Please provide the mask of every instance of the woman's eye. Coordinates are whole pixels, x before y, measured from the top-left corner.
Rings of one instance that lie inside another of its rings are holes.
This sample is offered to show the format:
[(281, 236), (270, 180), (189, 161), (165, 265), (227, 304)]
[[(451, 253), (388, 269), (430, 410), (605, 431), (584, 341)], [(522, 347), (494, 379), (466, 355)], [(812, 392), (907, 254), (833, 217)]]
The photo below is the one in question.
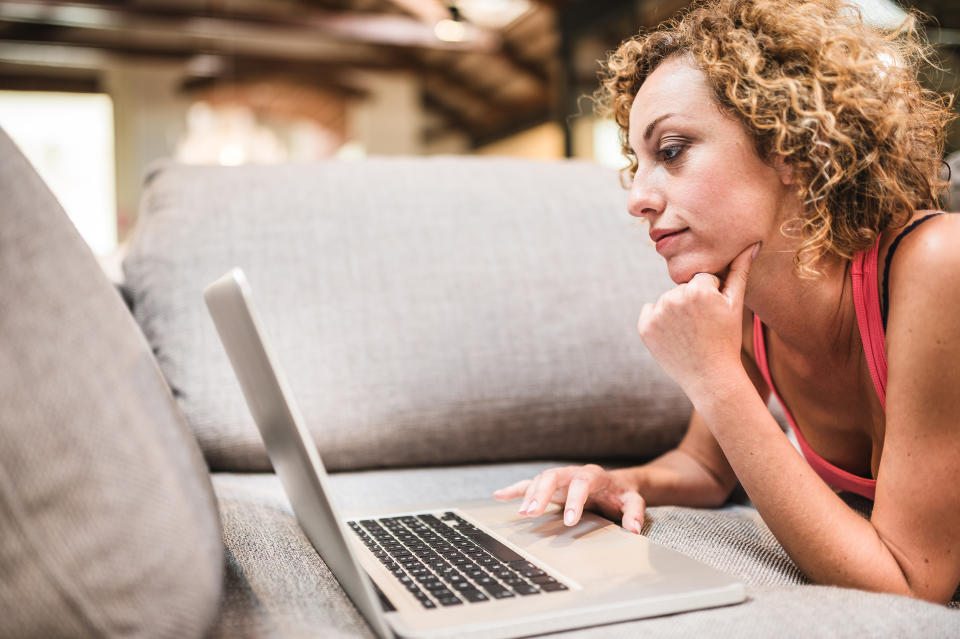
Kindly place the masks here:
[(680, 156), (684, 149), (684, 145), (675, 144), (664, 147), (657, 152), (658, 157), (663, 161), (669, 162), (675, 160)]

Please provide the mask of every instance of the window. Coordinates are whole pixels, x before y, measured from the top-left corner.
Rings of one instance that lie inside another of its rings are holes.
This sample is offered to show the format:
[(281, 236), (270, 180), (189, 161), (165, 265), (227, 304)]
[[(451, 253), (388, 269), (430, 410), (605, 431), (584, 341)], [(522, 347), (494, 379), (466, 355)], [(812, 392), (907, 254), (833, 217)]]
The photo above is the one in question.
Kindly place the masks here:
[(80, 233), (95, 253), (102, 256), (113, 252), (117, 246), (113, 107), (108, 95), (44, 92), (0, 91), (0, 125), (17, 144), (58, 199)]

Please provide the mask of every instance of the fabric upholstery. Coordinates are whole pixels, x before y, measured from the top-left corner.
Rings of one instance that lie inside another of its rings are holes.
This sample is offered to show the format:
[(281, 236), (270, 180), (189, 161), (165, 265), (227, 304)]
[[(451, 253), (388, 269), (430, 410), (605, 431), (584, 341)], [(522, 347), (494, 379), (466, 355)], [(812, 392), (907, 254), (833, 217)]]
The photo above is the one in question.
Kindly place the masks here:
[(204, 286), (236, 265), (245, 270), (266, 328), (309, 427), (332, 470), (553, 457), (652, 457), (678, 442), (689, 416), (690, 404), (650, 357), (635, 331), (641, 306), (671, 286), (662, 260), (650, 246), (647, 230), (625, 212), (626, 195), (615, 172), (582, 162), (538, 162), (482, 158), (408, 158), (264, 167), (158, 166), (149, 179), (138, 228), (124, 266), (135, 313), (213, 469), (267, 470), (270, 464), (200, 296)]
[[(562, 638), (713, 638), (824, 637), (955, 638), (960, 630), (960, 610), (897, 596), (809, 584), (751, 506), (731, 504), (719, 509), (649, 507), (643, 531), (649, 538), (738, 577), (747, 585), (748, 600), (740, 605), (558, 633)], [(297, 525), (279, 482), (273, 474), (217, 474), (213, 476), (223, 518), (227, 561), (227, 595), (213, 637), (370, 637), (374, 636)], [(341, 510), (488, 497), (493, 490), (557, 464), (528, 462), (465, 467), (336, 473), (330, 479)], [(851, 506), (866, 514), (867, 503), (855, 496), (845, 495)]]
[(0, 378), (0, 637), (202, 636), (213, 619), (221, 590), (222, 552), (221, 535), (211, 483), (204, 462), (135, 322), (52, 194), (6, 134), (0, 131)]

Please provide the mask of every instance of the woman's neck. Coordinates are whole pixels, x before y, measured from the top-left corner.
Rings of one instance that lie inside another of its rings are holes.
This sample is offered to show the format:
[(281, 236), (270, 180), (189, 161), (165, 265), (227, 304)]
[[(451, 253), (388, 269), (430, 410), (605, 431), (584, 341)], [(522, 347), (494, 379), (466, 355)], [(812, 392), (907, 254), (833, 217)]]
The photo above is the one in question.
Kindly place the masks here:
[(843, 356), (849, 353), (856, 335), (856, 317), (852, 302), (847, 260), (832, 256), (822, 259), (817, 267), (823, 274), (813, 279), (801, 278), (795, 273), (793, 259), (797, 246), (792, 242), (782, 241), (769, 248), (763, 247), (752, 265), (744, 303), (784, 344), (796, 352), (818, 357), (834, 355)]

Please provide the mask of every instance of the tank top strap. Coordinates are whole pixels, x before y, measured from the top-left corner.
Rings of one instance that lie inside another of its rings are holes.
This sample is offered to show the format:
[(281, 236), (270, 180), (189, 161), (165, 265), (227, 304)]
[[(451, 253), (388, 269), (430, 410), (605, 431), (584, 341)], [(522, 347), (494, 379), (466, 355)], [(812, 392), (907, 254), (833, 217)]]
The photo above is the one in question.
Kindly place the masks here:
[(879, 241), (869, 249), (855, 255), (851, 267), (851, 276), (855, 310), (862, 343), (871, 377), (881, 404), (885, 408), (885, 390), (887, 379), (887, 363), (885, 351), (885, 336), (880, 301), (878, 277), (878, 259)]

